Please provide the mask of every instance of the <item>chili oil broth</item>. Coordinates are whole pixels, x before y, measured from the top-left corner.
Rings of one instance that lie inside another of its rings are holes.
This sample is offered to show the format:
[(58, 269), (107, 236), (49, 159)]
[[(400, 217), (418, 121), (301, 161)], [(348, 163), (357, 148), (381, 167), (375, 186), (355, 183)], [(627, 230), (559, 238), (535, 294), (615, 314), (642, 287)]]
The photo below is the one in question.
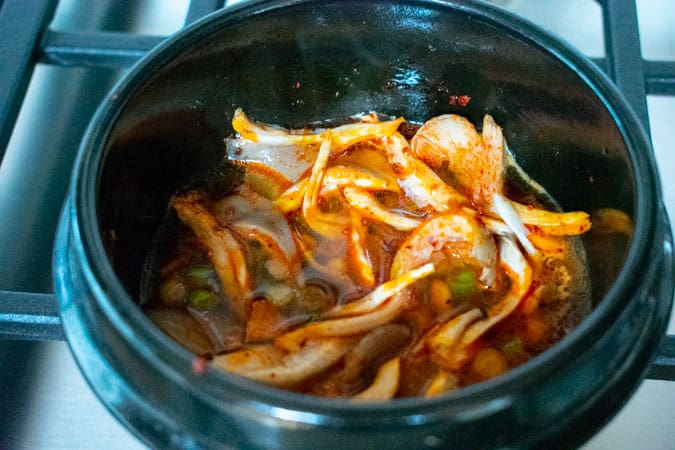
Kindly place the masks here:
[[(172, 338), (198, 356), (208, 358), (253, 344), (272, 342), (275, 336), (320, 318), (322, 313), (333, 306), (354, 300), (368, 293), (373, 288), (360, 286), (347, 266), (329, 274), (316, 269), (304, 259), (301, 266), (300, 285), (294, 280), (278, 280), (265, 270), (265, 262), (269, 256), (258, 241), (240, 239), (253, 280), (253, 303), (262, 302), (272, 306), (278, 315), (273, 328), (252, 336), (246, 324), (236, 319), (229, 309), (222, 288), (205, 252), (197, 243), (190, 229), (169, 212), (159, 240), (147, 273), (149, 290), (145, 307), (150, 318)], [(444, 309), (433, 304), (430, 294), (433, 280), (447, 281), (469, 271), (477, 281), (480, 268), (468, 266), (451, 254), (437, 252), (431, 257), (438, 268), (433, 276), (416, 282), (409, 291), (408, 309), (383, 332), (396, 345), (382, 345), (377, 357), (366, 358), (369, 367), (359, 367), (357, 377), (352, 366), (348, 377), (346, 368), (357, 358), (349, 354), (325, 372), (289, 388), (295, 391), (329, 397), (350, 396), (369, 386), (381, 363), (396, 356), (401, 357), (401, 376), (397, 397), (422, 395), (439, 369), (420, 341), (438, 324), (476, 306), (484, 310), (499, 300), (508, 288), (508, 278), (501, 273), (494, 287), (453, 296)], [(546, 291), (533, 312), (519, 309), (487, 332), (469, 350), (474, 355), (486, 348), (496, 349), (503, 356), (508, 370), (528, 361), (560, 340), (591, 311), (591, 294), (584, 250), (578, 237), (565, 237), (562, 252), (546, 256), (536, 272), (533, 287)], [(373, 266), (376, 286), (387, 280), (394, 255), (407, 234), (380, 223), (364, 220), (363, 224), (368, 231), (367, 253)], [(330, 261), (347, 261), (346, 239), (330, 240), (312, 232), (298, 213), (291, 213), (286, 218), (296, 239), (305, 239), (302, 245), (312, 250), (319, 263), (330, 268)], [(379, 172), (392, 170), (377, 149), (366, 143), (355, 146), (332, 158), (331, 164), (354, 165)], [(402, 196), (379, 192), (376, 197), (386, 207), (423, 217), (424, 211), (420, 211)], [(457, 388), (485, 379), (468, 363), (457, 374)], [(337, 199), (319, 204), (323, 211), (340, 213), (346, 206)], [(515, 192), (511, 185), (508, 192), (522, 198), (541, 198), (541, 193)], [(290, 289), (284, 289), (289, 298), (273, 298), (283, 283)], [(210, 188), (211, 210), (217, 200)]]

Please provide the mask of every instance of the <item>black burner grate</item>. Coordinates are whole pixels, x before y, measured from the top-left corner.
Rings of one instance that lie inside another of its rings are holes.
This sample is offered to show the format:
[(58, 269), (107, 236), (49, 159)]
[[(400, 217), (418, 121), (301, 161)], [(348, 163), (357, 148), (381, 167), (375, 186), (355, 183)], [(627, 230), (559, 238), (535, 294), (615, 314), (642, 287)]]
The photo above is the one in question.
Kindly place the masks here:
[[(57, 0), (0, 0), (0, 146), (0, 160), (1, 164), (30, 80), (35, 69), (39, 64), (64, 68), (126, 69), (162, 40), (162, 36), (148, 36), (125, 32), (86, 31), (76, 32), (53, 30), (49, 25), (57, 5)], [(647, 95), (675, 96), (675, 61), (653, 61), (644, 59), (641, 52), (635, 0), (600, 0), (604, 22), (604, 37), (606, 57), (594, 60), (615, 82), (645, 126), (649, 130)], [(17, 289), (9, 280), (15, 275), (10, 271), (11, 257), (0, 252), (0, 337), (19, 339), (62, 339), (63, 335), (60, 325), (56, 300), (47, 288), (34, 293), (29, 289)], [(191, 0), (186, 17), (187, 24), (224, 6), (225, 0)], [(675, 380), (675, 361), (656, 360), (649, 375), (654, 378)], [(61, 173), (49, 180), (62, 188), (59, 192), (65, 193), (69, 178)], [(663, 343), (670, 348), (669, 354), (674, 354), (675, 338), (669, 337)], [(2, 211), (3, 222), (16, 216), (10, 211)], [(54, 229), (43, 231), (54, 234)]]

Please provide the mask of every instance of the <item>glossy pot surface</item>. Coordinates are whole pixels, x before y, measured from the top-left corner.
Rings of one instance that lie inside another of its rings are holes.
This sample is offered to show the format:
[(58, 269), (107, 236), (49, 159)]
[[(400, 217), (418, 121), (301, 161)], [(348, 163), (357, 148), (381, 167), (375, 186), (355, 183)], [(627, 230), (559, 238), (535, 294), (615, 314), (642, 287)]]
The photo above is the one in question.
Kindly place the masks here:
[[(55, 277), (65, 334), (81, 369), (104, 405), (144, 441), (157, 448), (422, 448), (571, 448), (585, 441), (619, 410), (642, 378), (667, 323), (673, 291), (672, 242), (648, 138), (618, 92), (590, 61), (531, 25), (488, 5), (470, 1), (282, 1), (247, 4), (215, 13), (171, 37), (136, 65), (117, 85), (99, 109), (82, 144), (58, 234), (54, 260)], [(241, 107), (258, 120), (292, 127), (372, 110), (420, 121), (445, 112), (461, 113), (476, 123), (489, 112), (502, 127), (519, 164), (568, 210), (621, 209), (632, 217), (635, 232), (629, 237), (590, 235), (584, 238), (593, 282), (594, 312), (548, 352), (502, 376), (437, 399), (404, 399), (378, 404), (358, 404), (299, 395), (272, 389), (214, 370), (194, 370), (194, 358), (153, 326), (137, 305), (143, 264), (172, 193), (223, 158), (223, 138), (231, 134), (230, 123), (235, 107)], [(456, 100), (468, 95), (468, 105)]]

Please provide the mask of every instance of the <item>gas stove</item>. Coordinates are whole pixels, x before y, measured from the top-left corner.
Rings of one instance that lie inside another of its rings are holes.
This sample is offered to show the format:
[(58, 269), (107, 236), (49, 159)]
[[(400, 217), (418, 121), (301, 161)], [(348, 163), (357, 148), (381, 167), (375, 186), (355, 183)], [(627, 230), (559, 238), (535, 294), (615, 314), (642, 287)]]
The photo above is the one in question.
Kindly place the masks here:
[[(210, 0), (146, 0), (142, 2), (111, 0), (0, 0), (0, 73), (0, 251), (0, 425), (0, 449), (110, 448), (128, 450), (146, 448), (100, 404), (80, 373), (63, 338), (55, 299), (52, 293), (51, 258), (56, 223), (68, 186), (70, 173), (81, 136), (99, 102), (126, 69), (169, 34), (204, 15), (238, 1)], [(592, 59), (613, 79), (650, 133), (661, 175), (666, 209), (675, 218), (675, 183), (668, 177), (675, 169), (671, 130), (675, 117), (675, 13), (670, 0), (493, 0), (498, 5), (561, 37)], [(626, 406), (584, 449), (675, 449), (675, 361), (659, 360)], [(663, 346), (675, 347), (675, 337), (665, 339)], [(675, 315), (671, 320), (668, 334), (675, 334)]]

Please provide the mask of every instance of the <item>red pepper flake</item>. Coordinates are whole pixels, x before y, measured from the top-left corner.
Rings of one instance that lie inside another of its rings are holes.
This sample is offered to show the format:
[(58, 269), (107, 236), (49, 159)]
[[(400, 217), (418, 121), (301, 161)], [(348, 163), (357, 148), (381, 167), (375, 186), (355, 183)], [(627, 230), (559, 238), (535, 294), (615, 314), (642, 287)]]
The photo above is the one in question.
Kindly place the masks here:
[(197, 375), (201, 375), (205, 373), (207, 368), (208, 368), (208, 360), (200, 357), (201, 358), (196, 358), (192, 360), (192, 369), (193, 373)]
[(403, 166), (397, 163), (393, 163), (392, 165), (391, 163), (392, 172), (393, 170), (394, 174), (398, 175), (403, 173)]
[(451, 95), (449, 99), (450, 106), (451, 105), (456, 106), (458, 105), (462, 107), (466, 107), (470, 101), (471, 97), (467, 95)]

